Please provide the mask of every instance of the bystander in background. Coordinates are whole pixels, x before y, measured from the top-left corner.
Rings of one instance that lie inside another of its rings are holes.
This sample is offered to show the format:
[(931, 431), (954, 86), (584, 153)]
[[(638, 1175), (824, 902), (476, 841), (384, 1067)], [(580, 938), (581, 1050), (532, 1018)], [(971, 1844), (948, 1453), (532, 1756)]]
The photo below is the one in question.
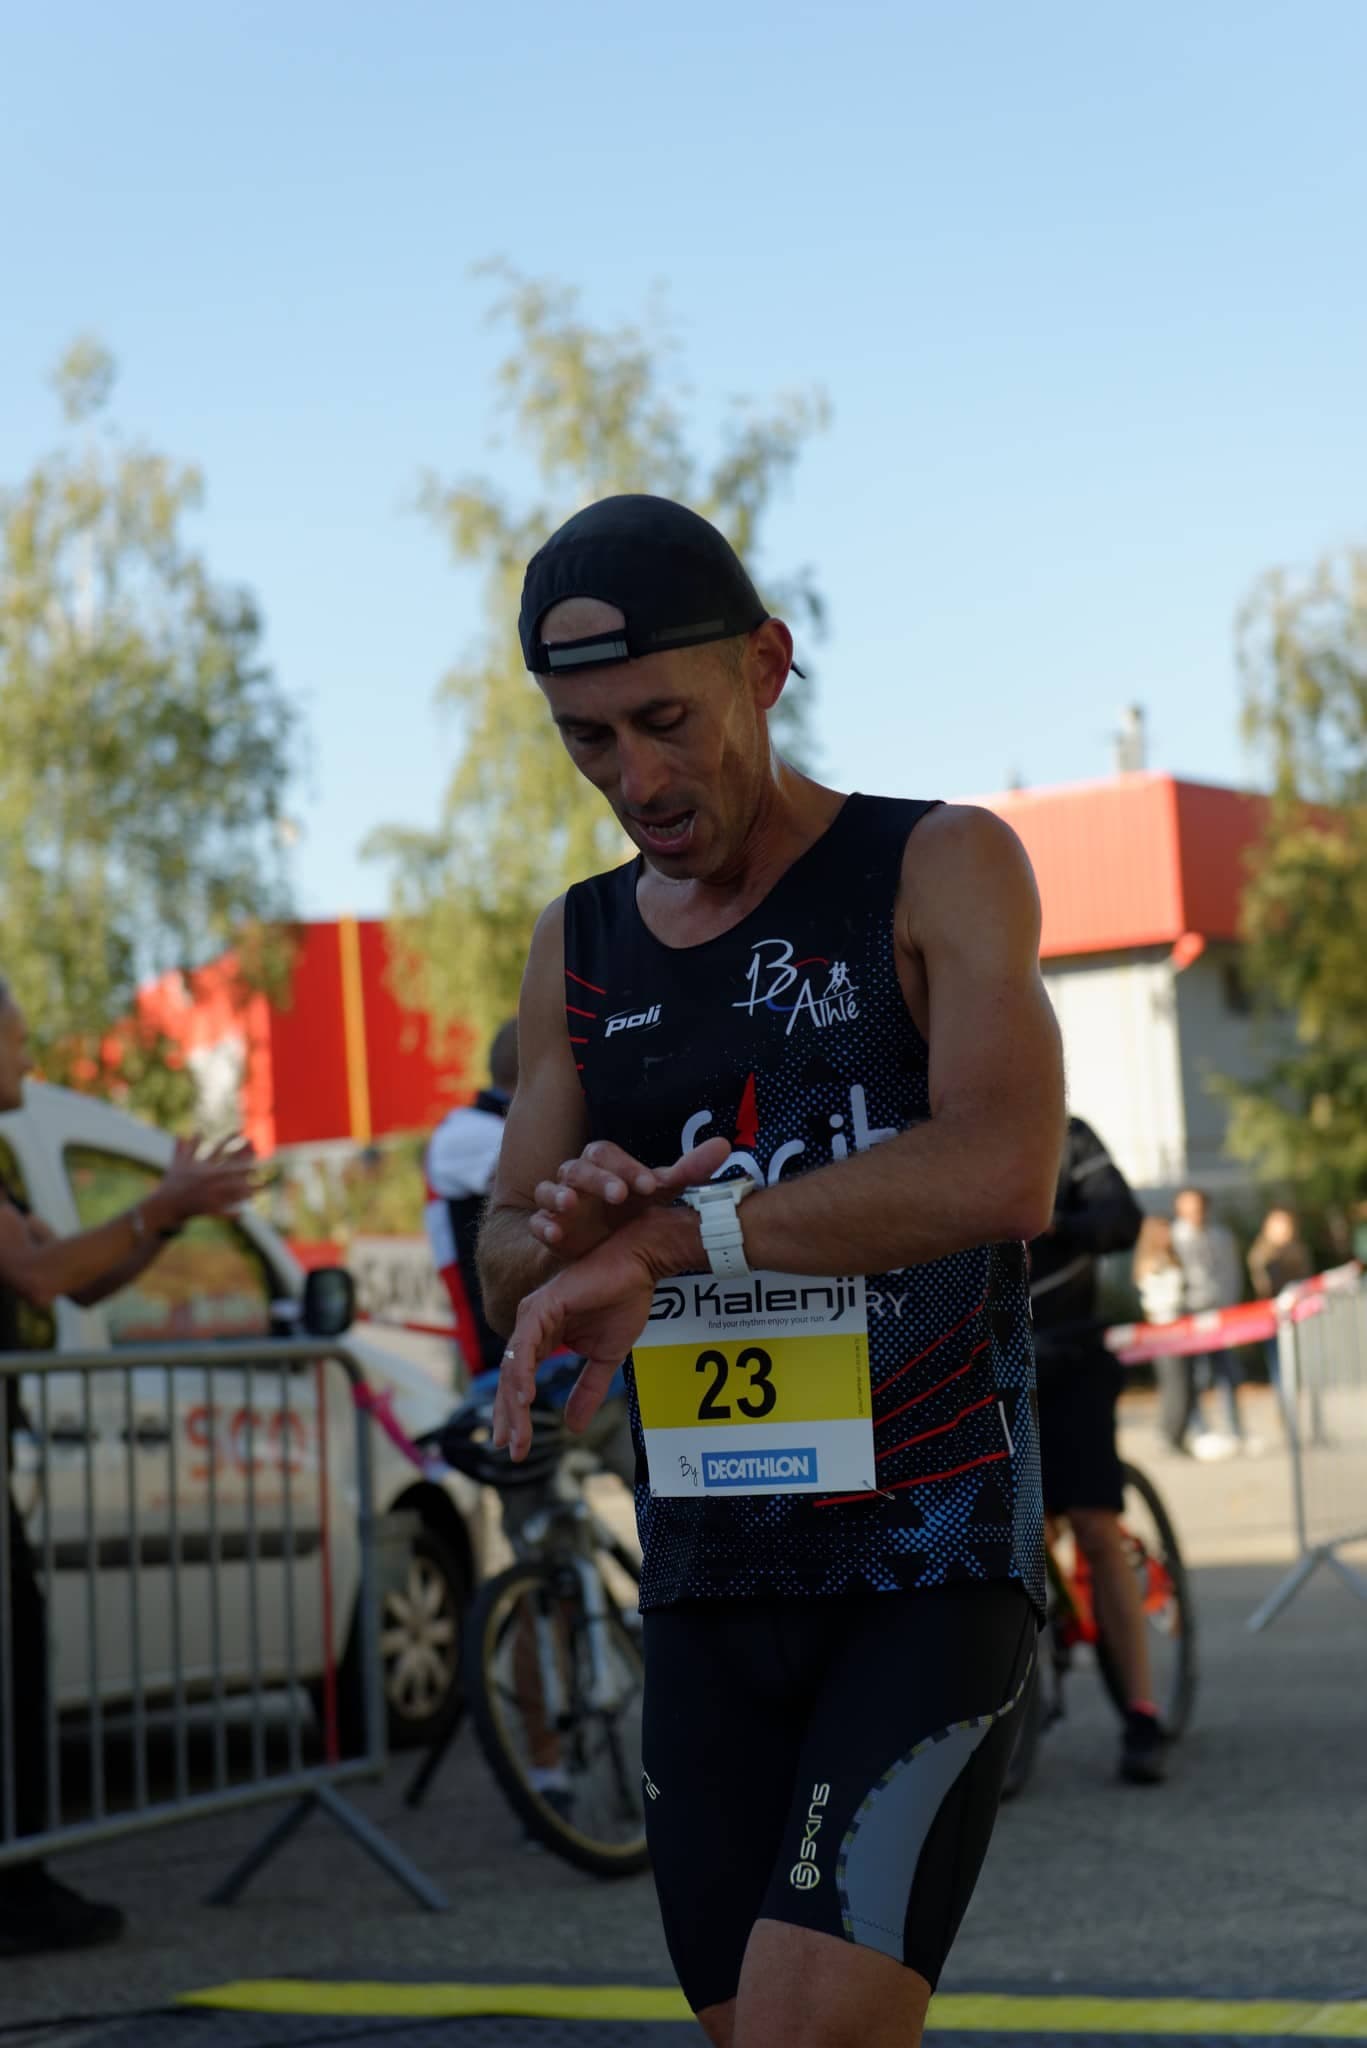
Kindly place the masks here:
[[(1287, 1287), (1311, 1277), (1315, 1266), (1313, 1255), (1301, 1235), (1297, 1217), (1290, 1208), (1279, 1204), (1269, 1210), (1248, 1255), (1248, 1267), (1255, 1295), (1260, 1299), (1276, 1299)], [(1266, 1354), (1270, 1384), (1280, 1393), (1281, 1387), (1279, 1339), (1275, 1334), (1266, 1340)]]
[[(1132, 1272), (1145, 1320), (1152, 1325), (1175, 1322), (1185, 1310), (1185, 1273), (1174, 1246), (1172, 1220), (1163, 1216), (1146, 1216), (1133, 1253)], [(1171, 1449), (1185, 1452), (1187, 1433), (1198, 1409), (1193, 1359), (1183, 1355), (1156, 1358), (1154, 1366), (1159, 1392), (1159, 1430)]]
[[(1236, 1241), (1228, 1227), (1213, 1218), (1205, 1192), (1188, 1186), (1176, 1194), (1173, 1245), (1184, 1272), (1184, 1312), (1194, 1314), (1232, 1306), (1243, 1299), (1244, 1287), (1242, 1266)], [(1192, 1453), (1200, 1459), (1218, 1459), (1263, 1447), (1244, 1430), (1238, 1397), (1242, 1374), (1238, 1350), (1227, 1346), (1191, 1359), (1194, 1397), (1199, 1411), (1201, 1388), (1218, 1385), (1222, 1391), (1227, 1425), (1225, 1433), (1202, 1426), (1190, 1444)]]
[[(193, 1216), (228, 1214), (251, 1198), (256, 1188), (255, 1156), (250, 1147), (228, 1139), (200, 1158), (195, 1144), (179, 1140), (164, 1178), (141, 1201), (97, 1227), (60, 1240), (46, 1223), (28, 1212), (17, 1192), (0, 1184), (0, 1353), (19, 1350), (23, 1304), (46, 1311), (59, 1296), (89, 1307), (103, 1301), (143, 1273)], [(48, 1666), (46, 1600), (40, 1567), (12, 1493), (7, 1500), (9, 1580), (0, 1616), (0, 1696), (8, 1692), (8, 1726), (16, 1836), (39, 1835), (48, 1826)], [(31, 1859), (0, 1870), (0, 1957), (88, 1947), (116, 1938), (125, 1923), (119, 1908), (85, 1898), (53, 1877), (40, 1860)], [(0, 1114), (21, 1108), (30, 1062), (26, 1018), (0, 978)], [(12, 1463), (14, 1433), (23, 1424), (16, 1379), (7, 1379), (2, 1390), (4, 1465)], [(35, 1355), (32, 1369), (41, 1371), (45, 1362)]]

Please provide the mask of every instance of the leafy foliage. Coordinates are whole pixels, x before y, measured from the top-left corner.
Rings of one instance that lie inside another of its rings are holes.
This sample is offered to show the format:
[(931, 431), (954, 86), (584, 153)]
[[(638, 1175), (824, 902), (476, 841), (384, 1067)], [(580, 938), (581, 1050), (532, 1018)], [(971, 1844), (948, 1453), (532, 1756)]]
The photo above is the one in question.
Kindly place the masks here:
[[(657, 308), (641, 326), (597, 327), (582, 318), (575, 292), (490, 265), (502, 288), (491, 318), (511, 328), (513, 344), (497, 375), (499, 406), (532, 459), (540, 495), (520, 508), (480, 477), (449, 485), (430, 475), (422, 483), (421, 506), (446, 533), (456, 560), (483, 571), (486, 629), (477, 647), (444, 679), (439, 697), (456, 716), (462, 749), (434, 829), (391, 826), (373, 835), (365, 851), (389, 863), (400, 994), (442, 1026), (464, 1021), (483, 1039), (514, 1009), (531, 930), (541, 908), (571, 883), (622, 859), (628, 850), (614, 820), (572, 767), (521, 658), (515, 625), (525, 564), (548, 534), (578, 507), (618, 491), (648, 491), (686, 501), (715, 522), (750, 564), (760, 555), (765, 514), (826, 414), (819, 395), (782, 396), (767, 412), (737, 403), (724, 422), (719, 453), (706, 463), (693, 452), (687, 398), (673, 376), (674, 337)], [(767, 584), (766, 601), (798, 626), (820, 633), (825, 613), (810, 570)], [(804, 746), (801, 688), (785, 692), (776, 737), (794, 759)]]
[(216, 585), (182, 531), (203, 493), (199, 472), (118, 437), (101, 419), (115, 382), (115, 361), (98, 342), (85, 338), (68, 351), (54, 378), (67, 423), (86, 437), (51, 454), (0, 501), (0, 969), (26, 1010), (41, 1069), (47, 1078), (99, 1089), (171, 1123), (184, 1119), (194, 1087), (163, 1038), (130, 1022), (139, 981), (169, 968), (196, 964), (236, 944), (268, 983), (283, 971), (283, 951), (262, 935), (290, 911), (278, 830), (295, 718), (259, 653), (261, 622), (249, 593)]
[(1303, 1203), (1341, 1214), (1367, 1197), (1367, 759), (1367, 550), (1325, 558), (1307, 577), (1278, 572), (1259, 583), (1240, 617), (1239, 652), (1245, 687), (1244, 730), (1267, 764), (1273, 791), (1264, 841), (1257, 851), (1243, 903), (1246, 978), (1269, 1011), (1294, 1020), (1294, 1035), (1276, 1049), (1263, 1076), (1252, 1086), (1222, 1085), (1232, 1108), (1230, 1148), (1256, 1162), (1267, 1179), (1294, 1185)]

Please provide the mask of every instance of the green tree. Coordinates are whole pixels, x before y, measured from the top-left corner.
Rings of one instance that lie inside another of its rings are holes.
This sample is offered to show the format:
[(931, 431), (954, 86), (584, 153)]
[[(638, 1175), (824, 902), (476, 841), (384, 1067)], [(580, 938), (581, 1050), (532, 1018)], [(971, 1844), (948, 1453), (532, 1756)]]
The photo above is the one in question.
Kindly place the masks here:
[(95, 1089), (174, 1123), (189, 1111), (194, 1087), (165, 1042), (128, 1024), (140, 980), (170, 968), (192, 966), (235, 946), (246, 982), (272, 981), (283, 969), (282, 948), (266, 936), (290, 911), (279, 826), (295, 718), (259, 654), (260, 620), (249, 593), (216, 585), (182, 531), (203, 493), (199, 472), (121, 438), (104, 417), (117, 375), (112, 356), (88, 338), (69, 349), (54, 377), (70, 438), (0, 500), (0, 967), (28, 1014), (40, 1068), (47, 1078)]
[(1341, 1230), (1346, 1213), (1367, 1196), (1367, 750), (1367, 549), (1326, 557), (1307, 575), (1273, 572), (1258, 583), (1238, 620), (1245, 734), (1262, 756), (1272, 785), (1266, 832), (1255, 855), (1243, 903), (1246, 977), (1270, 1016), (1280, 1021), (1266, 1070), (1252, 1086), (1222, 1085), (1232, 1109), (1230, 1145), (1272, 1181), (1292, 1184), (1306, 1205), (1324, 1209)]
[[(399, 993), (444, 1027), (465, 1024), (482, 1040), (514, 1008), (531, 929), (543, 906), (570, 883), (621, 860), (629, 850), (613, 819), (571, 766), (538, 692), (523, 668), (516, 627), (524, 564), (549, 533), (578, 507), (614, 492), (649, 491), (688, 502), (719, 526), (751, 565), (760, 557), (765, 515), (827, 411), (819, 394), (784, 395), (765, 411), (737, 401), (723, 418), (717, 453), (707, 462), (696, 454), (688, 394), (674, 377), (675, 336), (657, 309), (640, 325), (600, 328), (582, 318), (576, 292), (491, 265), (503, 288), (491, 316), (511, 329), (512, 345), (497, 374), (498, 403), (534, 467), (539, 495), (519, 508), (485, 479), (423, 480), (421, 506), (448, 536), (456, 560), (483, 572), (485, 632), (466, 660), (445, 676), (438, 697), (456, 716), (461, 751), (434, 829), (389, 826), (372, 835), (365, 853), (388, 861)], [(797, 627), (820, 633), (824, 607), (809, 570), (766, 582), (766, 601)], [(799, 759), (804, 745), (803, 696), (789, 686), (775, 731), (787, 754)]]

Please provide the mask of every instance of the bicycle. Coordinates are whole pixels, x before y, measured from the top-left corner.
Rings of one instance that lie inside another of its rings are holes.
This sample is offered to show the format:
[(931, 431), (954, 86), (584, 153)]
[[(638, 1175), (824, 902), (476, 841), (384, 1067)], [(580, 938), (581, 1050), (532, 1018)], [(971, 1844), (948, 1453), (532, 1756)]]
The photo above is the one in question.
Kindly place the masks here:
[[(540, 1394), (532, 1406), (533, 1448), (517, 1467), (491, 1445), (492, 1398), (477, 1391), (443, 1426), (420, 1441), (455, 1469), (501, 1494), (524, 1486), (538, 1489), (543, 1504), (520, 1526), (518, 1559), (481, 1586), (466, 1616), (462, 1663), (466, 1702), (482, 1751), (507, 1801), (531, 1837), (579, 1868), (602, 1878), (636, 1874), (648, 1865), (644, 1819), (645, 1773), (640, 1753), (643, 1664), (638, 1617), (621, 1605), (611, 1582), (614, 1570), (628, 1593), (639, 1584), (640, 1562), (595, 1512), (587, 1497), (587, 1480), (603, 1469), (598, 1459), (565, 1431), (560, 1410)], [(408, 1804), (417, 1805), (454, 1736), (454, 1729), (432, 1750), (408, 1791)]]
[[(1153, 1661), (1155, 1702), (1168, 1740), (1180, 1738), (1190, 1719), (1197, 1682), (1195, 1622), (1189, 1582), (1171, 1519), (1155, 1486), (1139, 1468), (1122, 1463), (1124, 1504), (1121, 1515), (1122, 1538), (1140, 1584)], [(1057, 1540), (1045, 1543), (1049, 1599), (1046, 1626), (1002, 1794), (1003, 1801), (1019, 1796), (1029, 1779), (1043, 1732), (1064, 1716), (1063, 1682), (1079, 1644), (1092, 1647), (1104, 1686), (1122, 1718), (1128, 1703), (1120, 1674), (1098, 1626), (1090, 1569), (1084, 1555), (1071, 1545), (1071, 1557)], [(1045, 1640), (1049, 1646), (1047, 1673), (1042, 1656)]]

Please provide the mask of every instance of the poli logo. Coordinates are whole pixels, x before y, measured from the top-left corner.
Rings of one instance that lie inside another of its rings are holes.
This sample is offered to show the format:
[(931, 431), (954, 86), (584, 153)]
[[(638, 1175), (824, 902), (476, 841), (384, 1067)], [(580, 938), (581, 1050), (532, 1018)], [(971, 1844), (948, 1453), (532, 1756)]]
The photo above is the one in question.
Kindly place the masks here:
[(815, 1447), (779, 1450), (736, 1452), (703, 1452), (702, 1460), (704, 1489), (760, 1485), (794, 1485), (815, 1483), (818, 1477), (818, 1461)]

